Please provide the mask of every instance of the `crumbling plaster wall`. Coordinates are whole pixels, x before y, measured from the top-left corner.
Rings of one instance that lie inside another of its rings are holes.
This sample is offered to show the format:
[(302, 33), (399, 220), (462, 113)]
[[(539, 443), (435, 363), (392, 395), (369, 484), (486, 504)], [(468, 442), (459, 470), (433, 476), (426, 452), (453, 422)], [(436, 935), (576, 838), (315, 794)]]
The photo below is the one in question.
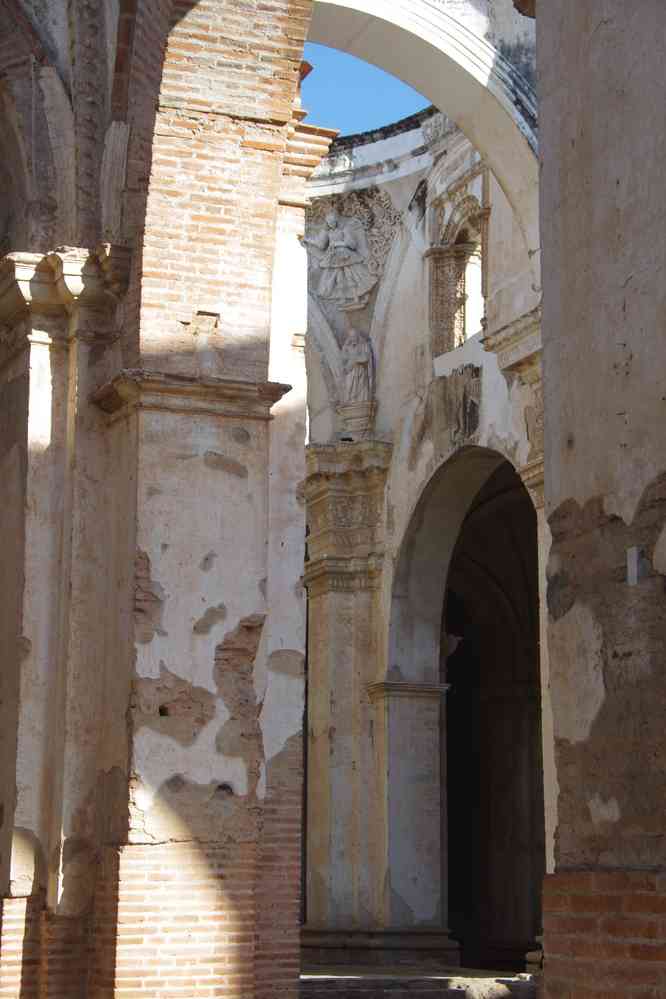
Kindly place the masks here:
[[(547, 507), (554, 540), (549, 569), (549, 608), (556, 735), (561, 789), (561, 822), (558, 834), (558, 865), (565, 868), (593, 865), (607, 867), (664, 866), (666, 849), (660, 803), (664, 797), (663, 564), (659, 556), (664, 520), (665, 443), (659, 430), (663, 417), (663, 327), (665, 312), (664, 176), (659, 167), (666, 143), (662, 119), (652, 116), (662, 74), (664, 10), (656, 0), (641, 6), (640, 17), (618, 0), (608, 0), (598, 10), (555, 3), (540, 4), (540, 98), (543, 111), (544, 343)], [(566, 81), (560, 69), (566, 60)]]

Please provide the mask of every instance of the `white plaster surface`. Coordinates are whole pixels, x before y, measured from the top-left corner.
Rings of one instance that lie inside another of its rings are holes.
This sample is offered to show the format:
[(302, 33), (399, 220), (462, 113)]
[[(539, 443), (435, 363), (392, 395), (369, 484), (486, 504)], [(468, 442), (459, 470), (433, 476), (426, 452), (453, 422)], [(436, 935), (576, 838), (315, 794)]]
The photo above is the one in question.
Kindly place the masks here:
[(603, 634), (600, 626), (589, 607), (578, 601), (565, 615), (556, 621), (549, 621), (549, 642), (555, 736), (573, 743), (578, 743), (588, 739), (593, 724), (605, 699), (602, 651)]

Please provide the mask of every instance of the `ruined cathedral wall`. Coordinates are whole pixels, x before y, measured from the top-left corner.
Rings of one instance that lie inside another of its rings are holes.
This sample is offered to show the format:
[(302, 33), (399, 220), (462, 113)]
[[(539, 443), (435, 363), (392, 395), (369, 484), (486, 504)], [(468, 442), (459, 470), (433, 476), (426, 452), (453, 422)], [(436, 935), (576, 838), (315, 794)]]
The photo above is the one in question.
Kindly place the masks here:
[[(533, 302), (523, 287), (525, 248), (510, 207), (499, 186), (465, 138), (443, 116), (426, 111), (403, 124), (337, 142), (308, 185), (313, 206), (307, 214), (312, 228), (321, 225), (325, 211), (332, 206), (367, 219), (366, 204), (375, 215), (367, 224), (371, 242), (385, 244), (377, 260), (382, 271), (366, 310), (336, 315), (315, 291), (319, 272), (311, 269), (309, 328), (309, 384), (310, 440), (318, 444), (344, 433), (335, 417), (341, 401), (341, 373), (339, 351), (347, 326), (361, 324), (372, 342), (376, 373), (376, 414), (374, 436), (394, 443), (387, 496), (397, 549), (415, 503), (435, 468), (461, 444), (437, 400), (444, 395), (445, 379), (459, 368), (478, 367), (482, 405), (469, 442), (499, 450), (518, 468), (526, 462), (530, 449), (524, 409), (533, 401), (531, 391), (518, 378), (505, 379), (495, 354), (484, 348), (485, 332), (510, 325)], [(457, 224), (462, 229), (468, 204), (473, 212), (483, 213), (483, 282), (486, 304), (493, 311), (462, 345), (443, 354), (434, 335), (428, 250), (455, 236)]]
[[(87, 4), (65, 25), (53, 4), (2, 5), (0, 58), (4, 75), (0, 131), (14, 142), (0, 168), (13, 182), (1, 249), (11, 254), (0, 270), (0, 434), (13, 576), (2, 618), (11, 682), (3, 693), (2, 878), (2, 986), (21, 994), (109, 997), (129, 990), (164, 996), (209, 989), (240, 996), (292, 996), (297, 981), (305, 618), (302, 584), (304, 513), (294, 485), (303, 478), (304, 400), (303, 328), (287, 298), (273, 295), (273, 271), (292, 276), (302, 260), (303, 166), (285, 163), (297, 124), (292, 115), (310, 3), (284, 0), (263, 9), (249, 29), (244, 4), (232, 0)], [(25, 508), (24, 538), (8, 515)], [(206, 966), (200, 977), (188, 957), (194, 948)]]
[[(443, 116), (430, 110), (371, 133), (337, 140), (308, 185), (311, 202), (306, 214), (306, 240), (310, 254), (307, 350), (309, 431), (307, 495), (308, 536), (310, 772), (308, 834), (308, 920), (314, 949), (319, 926), (437, 925), (440, 885), (438, 826), (438, 706), (441, 620), (446, 570), (467, 508), (486, 479), (504, 458), (519, 472), (532, 495), (539, 519), (540, 589), (544, 589), (548, 534), (542, 523), (543, 440), (538, 290), (533, 287), (526, 244), (511, 208), (495, 179), (465, 137)], [(442, 557), (435, 578), (415, 567), (409, 576), (412, 532), (437, 473), (450, 460), (455, 467), (447, 492), (430, 523), (430, 549), (435, 544)], [(406, 774), (412, 758), (423, 761), (418, 785), (433, 814), (415, 833), (405, 827), (386, 772)], [(548, 862), (551, 866), (556, 798), (546, 656), (541, 656)], [(419, 732), (418, 750), (406, 750), (405, 733)], [(340, 801), (334, 791), (344, 774), (346, 792)], [(358, 883), (349, 880), (355, 865), (366, 873)], [(326, 833), (326, 816), (336, 814), (335, 828)], [(354, 834), (356, 822), (369, 833), (365, 837)], [(351, 866), (338, 863), (337, 856), (352, 857)], [(452, 946), (443, 936), (440, 953)]]

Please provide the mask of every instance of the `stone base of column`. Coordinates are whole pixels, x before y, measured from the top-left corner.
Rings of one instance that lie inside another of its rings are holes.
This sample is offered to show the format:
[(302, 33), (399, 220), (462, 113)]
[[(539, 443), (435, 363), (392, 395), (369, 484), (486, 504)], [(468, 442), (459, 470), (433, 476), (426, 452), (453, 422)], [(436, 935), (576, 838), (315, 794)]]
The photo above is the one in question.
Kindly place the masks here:
[(301, 933), (301, 945), (302, 967), (306, 969), (338, 966), (375, 967), (387, 967), (401, 965), (422, 969), (459, 967), (460, 963), (460, 945), (450, 938), (446, 930), (436, 929), (372, 930), (327, 930), (304, 927)]
[(611, 995), (661, 996), (666, 994), (666, 873), (622, 870), (611, 872), (570, 872), (548, 875), (544, 882), (544, 966), (543, 999), (571, 999), (582, 996), (599, 999)]

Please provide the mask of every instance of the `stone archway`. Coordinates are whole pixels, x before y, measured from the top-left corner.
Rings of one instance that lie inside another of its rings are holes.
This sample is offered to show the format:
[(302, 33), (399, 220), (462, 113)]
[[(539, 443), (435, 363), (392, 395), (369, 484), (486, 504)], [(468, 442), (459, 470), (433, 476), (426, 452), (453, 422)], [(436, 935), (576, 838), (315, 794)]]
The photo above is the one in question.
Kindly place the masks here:
[(403, 80), (428, 98), (457, 124), (486, 160), (511, 204), (523, 234), (531, 262), (534, 285), (539, 286), (538, 161), (536, 155), (536, 99), (528, 84), (495, 47), (434, 0), (405, 0), (390, 4), (383, 0), (315, 0), (308, 40), (343, 50), (376, 65)]

